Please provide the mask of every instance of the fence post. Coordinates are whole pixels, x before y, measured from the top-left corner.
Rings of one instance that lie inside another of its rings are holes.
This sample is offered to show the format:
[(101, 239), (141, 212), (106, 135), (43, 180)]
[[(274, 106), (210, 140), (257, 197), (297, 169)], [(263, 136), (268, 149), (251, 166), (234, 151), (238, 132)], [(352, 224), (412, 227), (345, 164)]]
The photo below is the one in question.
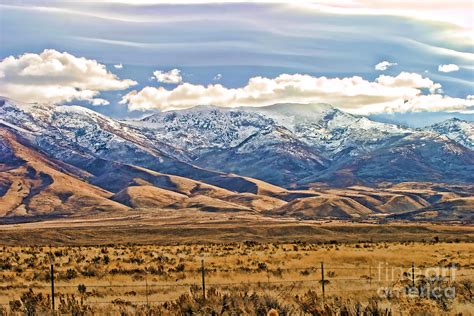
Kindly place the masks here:
[(413, 261), (412, 263), (412, 287), (414, 290), (415, 286), (415, 265)]
[(372, 268), (370, 263), (369, 268), (369, 289), (373, 288), (372, 287)]
[(451, 284), (454, 278), (453, 277), (453, 269), (455, 272), (455, 266), (452, 264), (451, 264), (448, 266), (449, 270), (449, 286), (451, 286)]
[(55, 307), (55, 303), (54, 284), (54, 258), (52, 254), (51, 255), (50, 260), (51, 258), (50, 273), (51, 289), (52, 309), (52, 313), (54, 316)]
[(148, 286), (147, 277), (147, 273), (145, 276), (145, 286), (146, 288), (145, 287), (146, 294), (145, 292), (146, 296), (146, 302), (147, 306), (149, 305), (148, 294)]
[(322, 291), (323, 301), (325, 298), (325, 286), (324, 269), (324, 264), (325, 263), (321, 262), (321, 277)]
[(204, 259), (202, 259), (202, 265), (201, 269), (202, 277), (202, 287), (203, 295), (203, 299), (206, 300), (206, 296), (205, 283), (205, 274)]

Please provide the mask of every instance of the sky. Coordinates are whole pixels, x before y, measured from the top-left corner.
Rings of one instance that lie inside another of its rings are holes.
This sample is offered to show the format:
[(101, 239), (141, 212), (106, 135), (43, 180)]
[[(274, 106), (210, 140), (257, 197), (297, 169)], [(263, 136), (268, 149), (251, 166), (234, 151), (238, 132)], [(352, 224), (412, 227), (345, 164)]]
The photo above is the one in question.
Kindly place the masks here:
[(211, 104), (225, 107), (262, 106), (283, 102), (328, 103), (353, 114), (370, 115), (378, 120), (420, 126), (454, 116), (474, 121), (474, 1), (427, 1), (321, 0), (310, 1), (221, 1), (217, 2), (182, 0), (172, 2), (155, 0), (121, 1), (16, 1), (0, 0), (0, 95), (24, 102), (45, 102), (61, 104), (79, 104), (116, 118), (140, 117), (152, 112), (189, 108), (196, 105)]

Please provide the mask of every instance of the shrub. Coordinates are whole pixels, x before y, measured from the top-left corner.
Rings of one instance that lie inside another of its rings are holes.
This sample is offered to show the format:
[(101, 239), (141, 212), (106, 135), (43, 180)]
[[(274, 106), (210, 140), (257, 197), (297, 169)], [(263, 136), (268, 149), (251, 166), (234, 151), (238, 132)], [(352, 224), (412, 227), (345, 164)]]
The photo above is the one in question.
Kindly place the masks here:
[(85, 285), (83, 284), (79, 284), (78, 287), (78, 291), (82, 296), (86, 293), (87, 289)]
[(178, 263), (180, 264), (176, 265), (175, 270), (177, 272), (183, 272), (185, 269), (185, 264), (183, 263)]
[(59, 313), (62, 315), (68, 314), (76, 316), (80, 316), (87, 315), (91, 314), (92, 310), (92, 308), (84, 303), (82, 299), (81, 300), (77, 300), (74, 295), (66, 295), (68, 296), (61, 295), (59, 301)]
[(30, 316), (30, 315), (47, 314), (50, 310), (51, 303), (49, 297), (39, 293), (38, 294), (34, 293), (32, 289), (29, 289), (29, 291), (22, 294), (19, 301), (15, 300), (16, 301), (10, 301), (10, 308), (12, 312), (21, 312), (22, 314)]
[(71, 268), (66, 271), (66, 278), (69, 280), (71, 280), (77, 277), (78, 274), (76, 270)]
[(267, 270), (268, 269), (267, 264), (262, 262), (260, 262), (257, 264), (258, 270), (262, 271), (265, 270)]

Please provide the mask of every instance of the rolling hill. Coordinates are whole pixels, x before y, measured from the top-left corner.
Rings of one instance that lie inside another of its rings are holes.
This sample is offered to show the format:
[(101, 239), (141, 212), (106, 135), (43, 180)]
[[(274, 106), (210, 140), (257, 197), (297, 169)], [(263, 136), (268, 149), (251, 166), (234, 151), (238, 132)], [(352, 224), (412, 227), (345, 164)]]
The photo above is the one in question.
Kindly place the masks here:
[(260, 108), (221, 109), (216, 107), (202, 106), (187, 110), (158, 113), (139, 121), (117, 121), (81, 107), (38, 104), (25, 104), (2, 98), (0, 104), (0, 218), (37, 220), (45, 218), (124, 213), (150, 209), (189, 210), (200, 212), (240, 212), (278, 218), (359, 220), (385, 218), (400, 220), (472, 220), (469, 208), (474, 189), (474, 153), (468, 142), (472, 137), (469, 122), (451, 121), (421, 130), (413, 130), (371, 121), (367, 118), (348, 114), (324, 104), (281, 104)]

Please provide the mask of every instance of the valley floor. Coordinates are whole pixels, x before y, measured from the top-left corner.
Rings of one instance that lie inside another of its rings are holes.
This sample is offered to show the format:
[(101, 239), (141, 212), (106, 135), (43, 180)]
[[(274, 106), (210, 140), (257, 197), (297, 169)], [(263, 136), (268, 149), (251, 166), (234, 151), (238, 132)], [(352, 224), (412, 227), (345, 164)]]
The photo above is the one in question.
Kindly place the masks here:
[(118, 212), (109, 214), (101, 213), (94, 216), (46, 220), (39, 222), (17, 223), (0, 225), (0, 244), (14, 246), (41, 245), (88, 245), (133, 244), (173, 245), (186, 244), (254, 241), (265, 242), (288, 242), (301, 241), (315, 243), (336, 241), (345, 242), (371, 241), (376, 242), (387, 241), (474, 241), (474, 226), (443, 223), (419, 223), (395, 221), (384, 224), (369, 221), (359, 222), (337, 220), (299, 221), (292, 218), (270, 217), (245, 212), (223, 213), (204, 212), (193, 210), (148, 210)]

